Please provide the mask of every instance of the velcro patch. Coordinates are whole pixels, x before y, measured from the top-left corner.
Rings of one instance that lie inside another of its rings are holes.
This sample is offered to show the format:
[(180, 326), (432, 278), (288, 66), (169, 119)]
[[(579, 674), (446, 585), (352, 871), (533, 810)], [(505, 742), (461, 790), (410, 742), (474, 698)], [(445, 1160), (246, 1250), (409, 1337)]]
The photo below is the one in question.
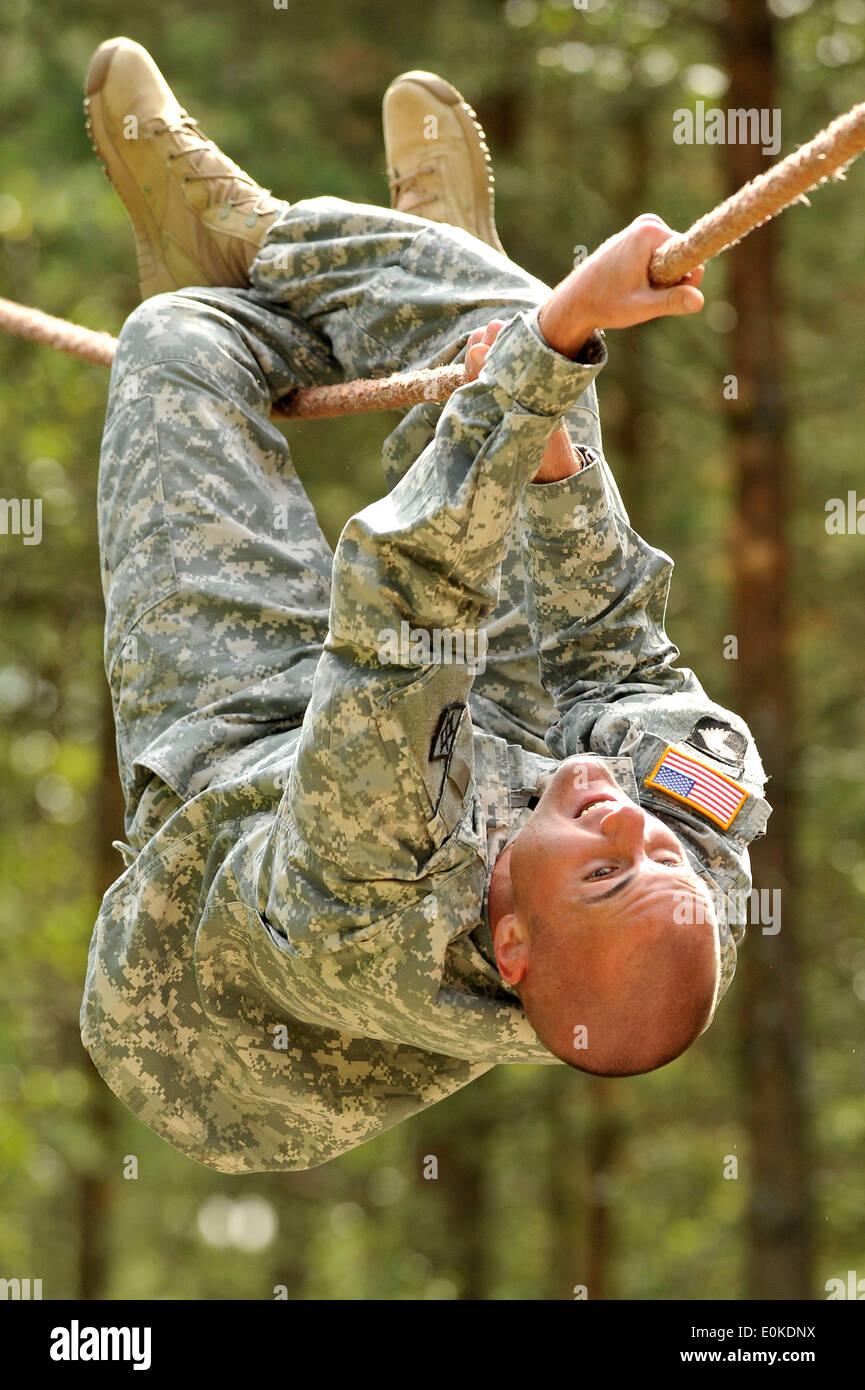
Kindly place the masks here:
[(726, 830), (750, 795), (742, 786), (695, 758), (668, 745), (653, 770), (645, 780), (645, 785), (659, 790), (698, 811)]
[(727, 775), (737, 778), (742, 774), (747, 748), (747, 740), (743, 734), (725, 722), (713, 716), (704, 716), (695, 723), (685, 742), (690, 745), (699, 753), (708, 754), (713, 760), (726, 764), (728, 770)]

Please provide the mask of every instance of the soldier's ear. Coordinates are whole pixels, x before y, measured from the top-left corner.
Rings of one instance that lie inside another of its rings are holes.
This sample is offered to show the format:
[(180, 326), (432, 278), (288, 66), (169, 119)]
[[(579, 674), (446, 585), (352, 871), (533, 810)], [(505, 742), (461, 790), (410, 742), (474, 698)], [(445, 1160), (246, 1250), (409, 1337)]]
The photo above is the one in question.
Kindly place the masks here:
[(515, 913), (511, 912), (501, 917), (496, 925), (494, 935), (494, 946), (499, 973), (505, 982), (513, 987), (519, 984), (525, 976), (528, 966), (528, 935), (522, 923)]

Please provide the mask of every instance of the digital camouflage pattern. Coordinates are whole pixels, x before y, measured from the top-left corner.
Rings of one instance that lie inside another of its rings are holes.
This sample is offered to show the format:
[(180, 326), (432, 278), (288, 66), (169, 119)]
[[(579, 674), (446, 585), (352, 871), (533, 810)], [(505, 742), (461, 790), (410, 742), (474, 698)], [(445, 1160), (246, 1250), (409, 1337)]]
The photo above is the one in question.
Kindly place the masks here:
[[(113, 368), (100, 474), (99, 515), (106, 616), (105, 652), (126, 805), (125, 873), (105, 895), (92, 940), (81, 1017), (82, 1039), (107, 1083), (142, 1120), (184, 1153), (223, 1172), (309, 1167), (324, 1162), (441, 1099), (501, 1062), (559, 1063), (544, 1049), (494, 964), (484, 901), (495, 856), (531, 813), (530, 801), (560, 758), (589, 751), (604, 756), (623, 788), (676, 829), (700, 873), (724, 891), (750, 888), (747, 843), (765, 827), (764, 773), (746, 725), (708, 699), (692, 672), (678, 669), (662, 623), (672, 562), (633, 532), (603, 454), (593, 379), (607, 357), (599, 334), (573, 363), (544, 344), (535, 313), (548, 288), (466, 233), (400, 213), (323, 197), (285, 207), (252, 267), (250, 290), (191, 289), (146, 300), (125, 323)], [(442, 363), (460, 356), (470, 332), (495, 317), (508, 320), (477, 379), (443, 405), (416, 406), (391, 435), (383, 453), (389, 494), (351, 519), (332, 555), (268, 409), (289, 388)], [(686, 747), (746, 786), (749, 796), (727, 833), (642, 782), (667, 744)], [(382, 634), (406, 621), (412, 632), (485, 630), (489, 643), (482, 671), (458, 660), (418, 666), (409, 651), (382, 662)], [(583, 472), (558, 484), (529, 485), (561, 417), (587, 460)], [(722, 928), (725, 988), (735, 965), (734, 929)]]

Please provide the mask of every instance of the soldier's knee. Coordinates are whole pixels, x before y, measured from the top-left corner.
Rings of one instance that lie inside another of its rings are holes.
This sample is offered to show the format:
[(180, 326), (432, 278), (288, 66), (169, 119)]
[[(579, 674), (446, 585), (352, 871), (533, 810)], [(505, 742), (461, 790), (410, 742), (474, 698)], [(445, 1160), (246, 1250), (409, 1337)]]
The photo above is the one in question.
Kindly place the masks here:
[(114, 370), (114, 378), (163, 361), (193, 359), (214, 334), (214, 308), (190, 291), (171, 291), (152, 296), (145, 300), (130, 313), (120, 332)]
[(118, 340), (118, 357), (123, 363), (131, 357), (146, 361), (160, 353), (171, 333), (178, 316), (178, 296), (175, 291), (156, 295), (144, 300), (127, 317), (120, 332)]
[(181, 291), (169, 291), (152, 296), (142, 301), (128, 316), (121, 330), (119, 341), (123, 343), (129, 340), (148, 341), (157, 344), (179, 319), (187, 319), (196, 309), (195, 302)]

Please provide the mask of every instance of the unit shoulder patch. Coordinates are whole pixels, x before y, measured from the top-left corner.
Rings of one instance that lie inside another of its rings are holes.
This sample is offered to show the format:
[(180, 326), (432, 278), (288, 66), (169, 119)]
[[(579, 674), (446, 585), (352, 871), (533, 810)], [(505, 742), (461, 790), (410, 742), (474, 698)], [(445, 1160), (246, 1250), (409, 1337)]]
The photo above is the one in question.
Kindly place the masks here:
[(443, 709), (434, 733), (430, 750), (429, 761), (433, 762), (442, 760), (446, 760), (450, 757), (463, 715), (467, 707), (465, 703), (456, 703), (447, 706)]

